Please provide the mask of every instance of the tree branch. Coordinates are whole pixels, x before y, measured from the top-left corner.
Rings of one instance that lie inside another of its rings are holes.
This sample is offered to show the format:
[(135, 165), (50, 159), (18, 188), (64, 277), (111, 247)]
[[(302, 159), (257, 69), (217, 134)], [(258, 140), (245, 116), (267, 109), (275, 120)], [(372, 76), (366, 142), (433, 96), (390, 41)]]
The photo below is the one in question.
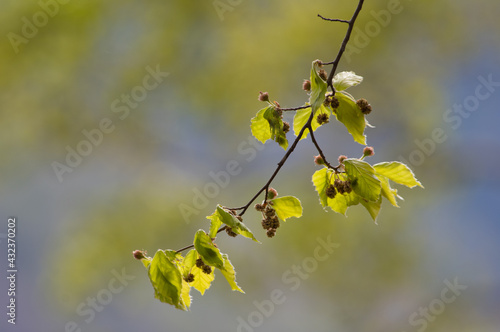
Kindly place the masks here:
[(332, 64), (333, 66), (331, 71), (327, 79), (327, 84), (332, 90), (333, 93), (335, 90), (332, 83), (334, 75), (337, 69), (338, 65), (347, 45), (349, 40), (356, 20), (363, 6), (364, 0), (359, 0), (357, 7), (352, 17), (348, 22), (348, 28), (346, 32), (345, 36), (338, 53), (334, 61), (329, 63), (324, 63), (324, 65)]
[(337, 19), (334, 19), (326, 18), (319, 14), (317, 16), (324, 20), (334, 22), (350, 23), (349, 22), (348, 20)]
[[(324, 154), (316, 140), (312, 127), (312, 122), (314, 115), (312, 111), (305, 125), (301, 129), (299, 133), (283, 157), (277, 165), (277, 167), (268, 180), (250, 200), (247, 204), (241, 207), (233, 208), (228, 208), (228, 210), (237, 211), (242, 211), (237, 215), (241, 216), (245, 213), (253, 202), (258, 198), (261, 193), (265, 192), (264, 202), (267, 202), (267, 193), (272, 182), (295, 149), (303, 135), (305, 130), (309, 129), (312, 141), (321, 156), (325, 162), (326, 166), (336, 171), (337, 173), (340, 166), (334, 167), (326, 161)], [(346, 23), (349, 25), (338, 53), (334, 61), (322, 64), (327, 65), (333, 64), (333, 66), (327, 80), (327, 86), (331, 88), (333, 93), (336, 93), (332, 83), (333, 78), (352, 32), (354, 24), (365, 0), (359, 0), (357, 7), (351, 19), (350, 20), (330, 19), (324, 17), (318, 14), (318, 16), (324, 20), (329, 21)], [(294, 108), (280, 108), (277, 104), (276, 106), (283, 111), (288, 111), (304, 109), (310, 107), (309, 105), (302, 106)], [(180, 252), (191, 248), (195, 245), (190, 245), (176, 251)], [(218, 233), (226, 229), (226, 226), (222, 226), (217, 232)]]

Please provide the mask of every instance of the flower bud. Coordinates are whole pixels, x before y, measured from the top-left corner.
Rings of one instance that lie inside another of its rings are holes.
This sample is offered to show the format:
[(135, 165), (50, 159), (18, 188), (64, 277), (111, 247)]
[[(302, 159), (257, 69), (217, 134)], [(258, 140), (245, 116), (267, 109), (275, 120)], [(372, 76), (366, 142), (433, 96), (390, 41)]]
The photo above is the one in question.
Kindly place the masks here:
[(266, 234), (267, 234), (268, 237), (271, 238), (275, 236), (276, 232), (276, 230), (274, 229), (269, 229)]
[(340, 163), (341, 165), (346, 158), (347, 160), (347, 156), (343, 155), (340, 155), (338, 158), (339, 165)]
[(328, 76), (325, 70), (323, 69), (321, 69), (318, 73), (321, 78), (325, 81), (327, 80), (327, 76)]
[(316, 119), (319, 125), (321, 125), (329, 122), (329, 118), (328, 114), (323, 113), (319, 113), (321, 114), (318, 114)]
[(325, 193), (328, 198), (332, 199), (336, 196), (336, 192), (335, 187), (334, 185), (329, 185), (326, 189)]
[(363, 156), (365, 157), (369, 157), (374, 155), (374, 151), (373, 147), (365, 147), (363, 150)]
[(226, 229), (225, 230), (227, 234), (231, 237), (236, 237), (237, 235), (232, 229), (231, 227), (226, 227)]
[(189, 283), (194, 281), (194, 275), (191, 273), (189, 273), (185, 278), (184, 276), (184, 280)]
[(202, 268), (202, 272), (206, 274), (210, 274), (212, 271), (212, 270), (211, 266), (207, 265), (204, 265)]
[(304, 80), (302, 87), (302, 88), (304, 91), (308, 91), (308, 93), (311, 89), (311, 84), (310, 80)]
[(198, 268), (203, 268), (201, 267), (205, 266), (205, 264), (201, 258), (199, 258), (195, 261), (197, 262), (195, 263)]
[(319, 155), (318, 155), (314, 157), (314, 161), (316, 165), (324, 165), (325, 163), (325, 162), (321, 156)]
[(271, 200), (278, 196), (278, 194), (276, 190), (277, 189), (275, 189), (271, 187), (271, 188), (268, 189), (268, 191), (267, 198)]
[(146, 253), (140, 250), (135, 250), (134, 252), (133, 250), (133, 255), (135, 259), (140, 260), (146, 258), (145, 254)]
[(331, 108), (335, 110), (336, 109), (340, 106), (340, 104), (338, 100), (335, 96), (331, 96), (331, 100), (330, 104)]
[(258, 211), (264, 211), (264, 206), (262, 204), (256, 203), (258, 204), (255, 204), (254, 208)]
[(268, 92), (260, 92), (259, 95), (258, 99), (259, 101), (268, 102), (269, 100), (269, 96)]
[(285, 134), (289, 132), (290, 128), (290, 124), (287, 122), (283, 122), (283, 131)]
[(363, 114), (367, 115), (371, 113), (372, 109), (371, 105), (370, 105), (366, 99), (362, 98), (362, 99), (357, 100), (356, 104), (360, 109)]

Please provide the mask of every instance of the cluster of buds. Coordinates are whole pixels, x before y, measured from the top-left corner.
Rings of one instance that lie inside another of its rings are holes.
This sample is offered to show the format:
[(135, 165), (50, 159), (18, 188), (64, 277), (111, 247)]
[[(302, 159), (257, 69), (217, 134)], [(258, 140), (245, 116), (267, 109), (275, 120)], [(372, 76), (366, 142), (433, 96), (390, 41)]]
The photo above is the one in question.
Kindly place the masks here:
[[(238, 234), (234, 232), (232, 228), (227, 226), (226, 226), (225, 230), (228, 236), (229, 235), (231, 237), (236, 237)], [(243, 220), (242, 216), (238, 215), (235, 210), (229, 210), (229, 214), (230, 213), (237, 219), (241, 222), (243, 221)]]
[(205, 264), (201, 258), (198, 258), (196, 261), (196, 266), (201, 269), (203, 273), (208, 274), (210, 274), (212, 272), (212, 268), (210, 266)]
[(274, 208), (272, 207), (270, 203), (269, 202), (262, 212), (263, 218), (261, 223), (263, 228), (263, 229), (267, 230), (267, 236), (271, 238), (275, 235), (277, 228), (279, 228), (280, 224), (278, 217), (276, 216), (276, 212)]
[[(258, 100), (264, 102), (270, 102), (269, 96), (268, 92), (259, 92), (259, 95)], [(279, 103), (277, 101), (273, 101), (276, 107), (274, 107), (274, 110), (278, 116), (282, 119), (283, 119), (283, 111), (280, 107)], [(287, 122), (283, 122), (283, 126), (282, 129), (285, 134), (289, 132), (290, 128), (290, 124)]]
[(338, 99), (331, 93), (327, 94), (323, 103), (325, 106), (329, 106), (334, 110), (338, 108), (340, 104)]
[(362, 98), (362, 99), (357, 100), (356, 104), (360, 109), (363, 114), (367, 115), (371, 113), (372, 109), (371, 105), (370, 105), (366, 99)]
[(352, 190), (351, 182), (349, 180), (343, 181), (337, 178), (334, 182), (334, 186), (339, 194), (343, 194), (345, 193), (349, 194)]
[(184, 277), (184, 281), (188, 282), (189, 283), (194, 281), (194, 275), (191, 273), (188, 274), (188, 275)]
[(290, 128), (290, 124), (288, 122), (284, 121), (283, 124), (283, 131), (285, 134), (289, 132)]
[[(263, 229), (267, 231), (267, 236), (271, 238), (275, 235), (277, 229), (280, 225), (280, 223), (275, 210), (272, 206), (272, 202), (268, 202), (263, 204), (257, 204), (254, 206), (256, 210), (262, 213), (263, 218), (261, 224)], [(267, 194), (267, 200), (271, 200), (278, 196), (277, 191), (273, 188), (269, 188)]]
[(321, 114), (318, 114), (316, 119), (319, 125), (321, 125), (329, 122), (329, 118), (328, 114), (324, 113), (319, 113)]
[(335, 179), (334, 184), (329, 185), (326, 189), (325, 192), (327, 197), (331, 199), (336, 198), (334, 197), (338, 194), (336, 193), (341, 194), (341, 195), (345, 193), (348, 194), (353, 191), (352, 190), (351, 182), (347, 180), (343, 181), (339, 179)]
[(230, 227), (226, 227), (225, 230), (228, 236), (229, 235), (231, 237), (236, 237), (238, 234), (234, 232), (232, 228)]

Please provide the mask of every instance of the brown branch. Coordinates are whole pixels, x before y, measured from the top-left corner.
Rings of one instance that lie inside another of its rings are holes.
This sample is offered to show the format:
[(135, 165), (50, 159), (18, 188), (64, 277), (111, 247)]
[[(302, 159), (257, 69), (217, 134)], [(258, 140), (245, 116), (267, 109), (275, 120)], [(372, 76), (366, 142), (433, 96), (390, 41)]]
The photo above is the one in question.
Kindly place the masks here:
[(348, 28), (346, 32), (345, 36), (338, 53), (334, 61), (329, 63), (324, 63), (324, 65), (331, 64), (333, 65), (332, 69), (327, 79), (327, 84), (332, 90), (332, 92), (335, 92), (332, 82), (339, 63), (344, 52), (351, 35), (355, 22), (363, 6), (364, 0), (359, 0), (357, 7), (352, 17), (348, 22)]
[(324, 20), (334, 22), (350, 23), (349, 22), (348, 20), (337, 19), (334, 19), (326, 18), (319, 14), (317, 16)]
[[(337, 173), (340, 166), (334, 167), (326, 161), (324, 154), (316, 140), (312, 128), (312, 122), (314, 115), (312, 111), (308, 120), (299, 133), (283, 157), (277, 165), (277, 167), (263, 187), (254, 195), (246, 205), (236, 208), (227, 208), (230, 210), (236, 211), (241, 210), (238, 216), (242, 216), (247, 211), (250, 206), (259, 196), (263, 192), (265, 192), (264, 203), (267, 199), (267, 195), (270, 185), (298, 144), (303, 135), (305, 130), (309, 129), (312, 141), (326, 165)], [(332, 83), (334, 75), (351, 35), (354, 24), (362, 8), (364, 0), (359, 0), (357, 7), (351, 19), (350, 20), (332, 19), (325, 18), (318, 14), (319, 17), (326, 21), (341, 22), (349, 24), (343, 41), (336, 57), (334, 61), (327, 63), (323, 63), (323, 65), (333, 65), (332, 69), (327, 79), (327, 86), (331, 88), (333, 93), (336, 93)], [(279, 108), (283, 111), (288, 111), (304, 109), (310, 107), (309, 105), (293, 108)], [(177, 253), (194, 247), (193, 244), (177, 250)], [(222, 226), (217, 232), (218, 233), (226, 229), (226, 226)]]

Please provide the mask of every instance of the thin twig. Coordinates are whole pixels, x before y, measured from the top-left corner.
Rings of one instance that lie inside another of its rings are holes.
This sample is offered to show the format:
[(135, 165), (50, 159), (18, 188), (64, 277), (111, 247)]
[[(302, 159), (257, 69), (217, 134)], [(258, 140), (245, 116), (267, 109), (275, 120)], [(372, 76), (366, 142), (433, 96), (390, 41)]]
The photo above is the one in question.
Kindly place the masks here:
[(348, 23), (348, 28), (346, 32), (345, 36), (338, 53), (337, 56), (333, 62), (333, 66), (331, 71), (327, 79), (327, 84), (332, 90), (333, 93), (335, 90), (332, 83), (334, 75), (336, 71), (341, 58), (345, 50), (347, 44), (349, 40), (356, 20), (363, 6), (364, 0), (359, 0), (357, 7), (352, 17)]
[(282, 111), (294, 111), (308, 108), (311, 106), (309, 105), (305, 105), (303, 106), (292, 108), (278, 108)]
[(323, 20), (335, 22), (349, 23), (349, 21), (347, 20), (338, 19), (334, 19), (326, 18), (319, 14), (317, 16), (323, 19)]
[(325, 164), (328, 168), (333, 169), (337, 172), (337, 167), (334, 167), (327, 161), (325, 156), (322, 150), (316, 140), (315, 137), (312, 126), (312, 124), (311, 123), (308, 127), (309, 131), (311, 135), (311, 139), (317, 150), (319, 154), (323, 160)]

